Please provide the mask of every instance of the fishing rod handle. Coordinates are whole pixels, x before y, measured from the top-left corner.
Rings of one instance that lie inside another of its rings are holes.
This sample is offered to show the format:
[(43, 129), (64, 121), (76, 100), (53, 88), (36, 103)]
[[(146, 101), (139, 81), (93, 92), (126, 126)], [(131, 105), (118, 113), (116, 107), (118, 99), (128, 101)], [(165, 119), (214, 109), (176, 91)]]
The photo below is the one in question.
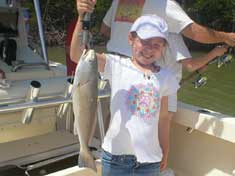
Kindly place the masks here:
[(91, 13), (85, 13), (83, 20), (82, 24), (83, 23), (82, 27), (83, 31), (82, 38), (82, 42), (84, 45), (88, 45), (89, 41), (89, 33), (90, 27), (91, 17)]

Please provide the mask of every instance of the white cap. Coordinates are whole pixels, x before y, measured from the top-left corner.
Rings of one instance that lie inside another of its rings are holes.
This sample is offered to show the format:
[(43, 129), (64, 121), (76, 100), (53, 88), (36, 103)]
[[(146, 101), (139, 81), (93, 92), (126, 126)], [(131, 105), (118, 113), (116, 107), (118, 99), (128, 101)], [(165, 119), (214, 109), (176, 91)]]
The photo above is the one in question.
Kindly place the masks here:
[(163, 38), (167, 40), (168, 30), (168, 26), (166, 22), (161, 18), (155, 15), (145, 15), (136, 19), (132, 26), (130, 30), (130, 32), (136, 32), (138, 36), (142, 39), (148, 39), (152, 38), (157, 37)]

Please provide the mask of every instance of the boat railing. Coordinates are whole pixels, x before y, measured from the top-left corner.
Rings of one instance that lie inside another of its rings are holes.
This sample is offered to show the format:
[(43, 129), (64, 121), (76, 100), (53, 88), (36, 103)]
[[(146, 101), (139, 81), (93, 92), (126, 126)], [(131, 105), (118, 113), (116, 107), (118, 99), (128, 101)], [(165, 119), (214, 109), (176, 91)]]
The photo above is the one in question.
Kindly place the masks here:
[[(68, 84), (64, 93), (65, 94), (56, 94), (48, 96), (40, 97), (38, 95), (40, 87), (40, 82), (36, 81), (32, 81), (30, 85), (31, 85), (26, 98), (11, 99), (7, 99), (0, 101), (0, 114), (3, 113), (8, 113), (18, 111), (23, 111), (22, 116), (22, 122), (23, 124), (30, 123), (33, 117), (33, 113), (34, 109), (39, 108), (54, 106), (60, 106), (57, 110), (57, 117), (63, 118), (65, 115), (69, 108), (71, 111), (72, 95), (72, 82), (71, 78), (67, 79)], [(102, 98), (106, 98), (110, 97), (111, 91), (109, 87), (110, 86), (106, 86), (108, 82), (100, 80), (102, 81), (99, 81), (98, 96), (97, 103), (98, 103), (97, 112), (98, 123), (101, 136), (102, 141), (103, 140), (105, 132), (104, 127), (104, 123), (103, 119), (101, 103), (100, 101)]]
[[(71, 97), (69, 98), (64, 98), (64, 94), (60, 93), (55, 93), (53, 94), (47, 95), (38, 97), (38, 101), (36, 102), (46, 102), (52, 100), (60, 100), (57, 104), (56, 102), (55, 105), (60, 104), (59, 102), (66, 103), (71, 103), (72, 101)], [(1, 110), (2, 108), (7, 106), (8, 107), (13, 107), (13, 105), (22, 104), (26, 104), (26, 102), (25, 98), (5, 98), (0, 100), (0, 113), (2, 113), (5, 111)], [(98, 97), (100, 99), (110, 97), (110, 91), (106, 90), (99, 90)], [(19, 109), (22, 110), (24, 109), (22, 105), (22, 108)], [(65, 102), (62, 101), (63, 97), (65, 101)], [(41, 107), (41, 105), (38, 106), (39, 107)]]
[(23, 67), (33, 67), (42, 66), (46, 68), (48, 70), (50, 70), (50, 68), (48, 64), (43, 62), (41, 63), (21, 63), (17, 64), (12, 67), (12, 72), (17, 72), (17, 70), (21, 69)]
[[(24, 102), (26, 101), (22, 98), (16, 99), (17, 100), (11, 99), (9, 99), (5, 101), (1, 101), (0, 104), (0, 113), (6, 113), (10, 112), (23, 110), (29, 108), (39, 108), (43, 107), (52, 106), (58, 105), (66, 103), (72, 103), (72, 101), (71, 97), (63, 97), (63, 95), (55, 94), (57, 95), (48, 96), (40, 98), (40, 96), (37, 101), (38, 102)], [(99, 94), (98, 98), (100, 99), (103, 98), (110, 97), (110, 92), (105, 90), (101, 90), (100, 92), (99, 90)]]
[[(70, 98), (56, 97), (58, 98), (53, 98), (41, 100), (34, 102), (28, 101), (30, 102), (25, 102), (14, 104), (9, 104), (1, 105), (0, 108), (0, 113), (7, 113), (17, 111), (23, 110), (29, 108), (39, 108), (44, 107), (53, 106), (65, 103), (70, 103), (72, 102), (71, 98)], [(10, 102), (14, 102), (12, 101), (7, 101)]]

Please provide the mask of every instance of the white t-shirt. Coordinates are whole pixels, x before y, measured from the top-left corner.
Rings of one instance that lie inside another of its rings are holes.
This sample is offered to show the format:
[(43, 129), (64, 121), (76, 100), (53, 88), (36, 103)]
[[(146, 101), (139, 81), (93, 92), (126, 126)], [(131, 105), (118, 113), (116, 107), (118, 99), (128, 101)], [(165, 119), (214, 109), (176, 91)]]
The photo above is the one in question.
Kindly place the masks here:
[(102, 148), (107, 151), (115, 155), (132, 154), (136, 156), (138, 162), (159, 162), (162, 158), (162, 152), (158, 138), (158, 125), (161, 101), (162, 96), (167, 96), (176, 93), (179, 87), (178, 83), (173, 75), (169, 70), (162, 68), (158, 73), (153, 73), (147, 77), (143, 75), (145, 74), (135, 66), (130, 59), (122, 58), (120, 56), (112, 55), (106, 55), (106, 63), (104, 73), (104, 77), (109, 80), (111, 87), (111, 103), (110, 107), (111, 113), (111, 118), (110, 125), (103, 142)]
[[(193, 23), (193, 22), (178, 4), (173, 0), (146, 0), (144, 1), (140, 0), (136, 0), (134, 6), (132, 1), (126, 0), (114, 0), (103, 21), (106, 25), (110, 27), (111, 29), (110, 39), (107, 44), (107, 50), (111, 52), (115, 52), (129, 56), (131, 56), (131, 48), (128, 42), (128, 34), (133, 22), (140, 16), (146, 14), (155, 14), (165, 19), (168, 25), (170, 34), (169, 35), (169, 46), (170, 50), (166, 52), (167, 61), (163, 67), (166, 65), (171, 70), (177, 75), (177, 79), (180, 80), (181, 78), (181, 64), (177, 65), (177, 61), (191, 57), (191, 55), (186, 47), (181, 35), (178, 33), (188, 25)], [(175, 32), (176, 34), (171, 34)], [(173, 66), (178, 65), (175, 67)]]

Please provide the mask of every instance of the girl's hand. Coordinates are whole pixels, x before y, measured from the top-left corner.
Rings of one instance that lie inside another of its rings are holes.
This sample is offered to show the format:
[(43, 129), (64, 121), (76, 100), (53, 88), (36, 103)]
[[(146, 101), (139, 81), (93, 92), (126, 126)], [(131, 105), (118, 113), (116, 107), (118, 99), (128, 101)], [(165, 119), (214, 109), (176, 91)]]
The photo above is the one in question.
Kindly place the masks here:
[(86, 12), (92, 13), (94, 9), (96, 2), (96, 0), (76, 0), (77, 8), (77, 10), (79, 14), (79, 16), (84, 16), (82, 15)]
[(160, 172), (162, 172), (166, 169), (167, 165), (167, 159), (168, 157), (163, 155), (162, 162), (161, 160), (160, 167)]

